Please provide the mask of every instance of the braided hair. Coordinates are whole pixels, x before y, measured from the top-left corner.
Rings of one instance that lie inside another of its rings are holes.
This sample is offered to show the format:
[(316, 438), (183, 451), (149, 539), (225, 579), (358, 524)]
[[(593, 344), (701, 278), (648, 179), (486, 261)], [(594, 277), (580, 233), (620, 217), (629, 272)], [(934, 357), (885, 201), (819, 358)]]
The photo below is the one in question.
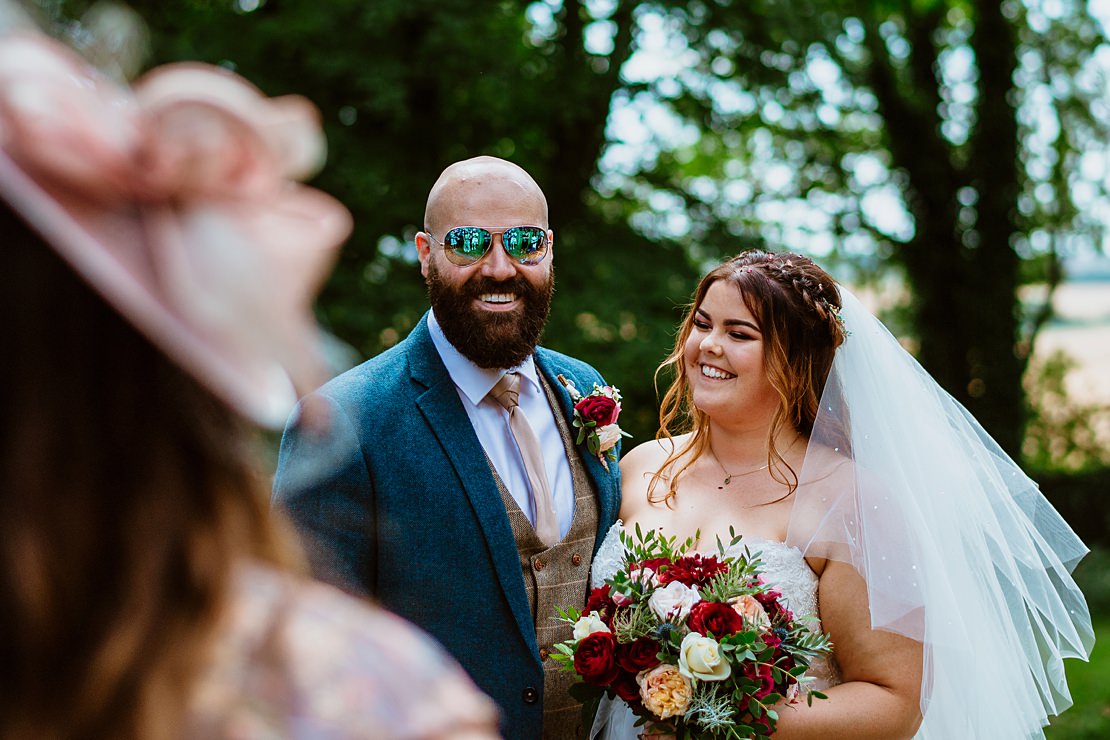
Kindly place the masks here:
[[(763, 337), (765, 371), (780, 400), (769, 429), (768, 464), (775, 478), (789, 487), (787, 497), (797, 487), (797, 476), (775, 446), (775, 439), (787, 424), (806, 438), (811, 433), (835, 351), (847, 336), (840, 317), (841, 297), (835, 281), (808, 257), (792, 253), (774, 253), (749, 249), (710, 271), (700, 282), (680, 326), (673, 351), (657, 370), (656, 376), (669, 369), (674, 375), (661, 403), (658, 439), (670, 439), (677, 434), (692, 432), (687, 442), (679, 449), (674, 448), (648, 486), (649, 501), (670, 503), (676, 494), (678, 477), (709, 449), (709, 417), (693, 406), (688, 371), (684, 362), (684, 347), (693, 329), (694, 312), (704, 300), (710, 286), (721, 280), (733, 283), (759, 325)], [(662, 497), (654, 497), (654, 492), (663, 481), (668, 489)]]

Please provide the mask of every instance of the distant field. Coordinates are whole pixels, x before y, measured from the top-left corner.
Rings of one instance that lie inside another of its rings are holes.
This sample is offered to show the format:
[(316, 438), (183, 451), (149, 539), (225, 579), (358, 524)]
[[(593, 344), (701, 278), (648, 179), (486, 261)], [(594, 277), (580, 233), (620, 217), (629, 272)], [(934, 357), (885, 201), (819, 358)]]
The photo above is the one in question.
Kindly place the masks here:
[(1067, 387), (1070, 395), (1083, 402), (1110, 404), (1110, 281), (1064, 283), (1057, 290), (1053, 300), (1057, 317), (1043, 329), (1037, 340), (1036, 351), (1037, 356), (1046, 356), (1056, 350), (1062, 350), (1076, 361), (1078, 366), (1068, 379)]

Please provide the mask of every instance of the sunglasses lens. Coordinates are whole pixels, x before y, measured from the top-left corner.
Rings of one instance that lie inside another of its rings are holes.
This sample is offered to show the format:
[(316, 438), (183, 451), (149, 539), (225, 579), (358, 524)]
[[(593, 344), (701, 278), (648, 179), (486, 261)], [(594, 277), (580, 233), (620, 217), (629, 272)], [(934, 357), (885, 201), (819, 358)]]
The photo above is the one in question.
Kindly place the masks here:
[(462, 265), (471, 264), (482, 258), (488, 250), (492, 242), (492, 236), (490, 232), (476, 227), (460, 227), (448, 231), (444, 238), (447, 255), (452, 262)]
[(503, 241), (506, 252), (520, 263), (525, 264), (535, 264), (541, 261), (547, 253), (547, 236), (545, 231), (539, 227), (525, 226), (507, 229), (503, 234)]

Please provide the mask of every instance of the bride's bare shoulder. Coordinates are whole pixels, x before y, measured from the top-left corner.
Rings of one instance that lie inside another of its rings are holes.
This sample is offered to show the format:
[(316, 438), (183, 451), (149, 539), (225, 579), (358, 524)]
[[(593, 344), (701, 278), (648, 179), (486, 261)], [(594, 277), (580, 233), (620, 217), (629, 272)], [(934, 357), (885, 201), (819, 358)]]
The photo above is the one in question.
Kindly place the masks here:
[(638, 480), (640, 476), (654, 474), (674, 451), (682, 448), (689, 435), (681, 435), (671, 438), (650, 440), (638, 445), (624, 454), (620, 462), (622, 479), (630, 482), (632, 478)]
[[(650, 440), (625, 453), (621, 460), (622, 500), (621, 507), (621, 515), (626, 521), (637, 520), (645, 509), (651, 506), (648, 494), (654, 476), (662, 467), (675, 450), (681, 450), (688, 439), (688, 434), (667, 439)], [(659, 480), (656, 485), (662, 487), (655, 490), (660, 495), (667, 490), (665, 481)]]

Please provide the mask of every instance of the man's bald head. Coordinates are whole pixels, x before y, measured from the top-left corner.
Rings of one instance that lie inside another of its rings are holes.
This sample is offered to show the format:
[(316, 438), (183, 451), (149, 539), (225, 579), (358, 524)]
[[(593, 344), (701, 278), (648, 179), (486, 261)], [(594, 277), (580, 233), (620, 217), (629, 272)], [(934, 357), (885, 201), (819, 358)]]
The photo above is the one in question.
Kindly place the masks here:
[[(447, 229), (462, 225), (493, 227), (524, 225), (534, 225), (548, 228), (548, 211), (546, 199), (540, 187), (528, 173), (516, 164), (492, 156), (480, 156), (451, 164), (442, 172), (429, 193), (424, 218), (424, 226), (434, 234), (443, 234)], [(520, 221), (522, 212), (531, 215), (527, 221)]]

